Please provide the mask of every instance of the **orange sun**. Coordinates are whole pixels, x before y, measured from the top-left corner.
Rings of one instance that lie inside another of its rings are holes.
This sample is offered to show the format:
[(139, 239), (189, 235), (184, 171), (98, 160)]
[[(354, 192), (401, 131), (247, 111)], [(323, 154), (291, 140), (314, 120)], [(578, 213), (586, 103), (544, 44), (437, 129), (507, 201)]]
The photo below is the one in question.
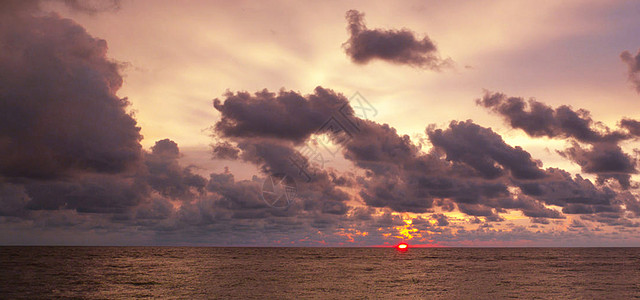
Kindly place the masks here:
[(408, 244), (406, 243), (401, 243), (396, 246), (396, 248), (397, 250), (404, 251), (408, 250)]

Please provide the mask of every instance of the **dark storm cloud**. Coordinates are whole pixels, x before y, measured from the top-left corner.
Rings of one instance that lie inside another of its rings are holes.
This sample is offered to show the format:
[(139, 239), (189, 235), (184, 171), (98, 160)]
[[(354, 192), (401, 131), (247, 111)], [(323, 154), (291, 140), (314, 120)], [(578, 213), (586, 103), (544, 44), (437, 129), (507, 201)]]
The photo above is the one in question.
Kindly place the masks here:
[(618, 205), (614, 200), (618, 196), (617, 192), (608, 187), (596, 187), (590, 180), (582, 178), (579, 174), (572, 178), (571, 174), (563, 170), (555, 168), (549, 168), (546, 170), (548, 175), (545, 180), (530, 182), (523, 182), (517, 183), (524, 194), (535, 198), (543, 202), (548, 205), (556, 205), (564, 208), (562, 212), (569, 213), (577, 213), (573, 209), (582, 206), (588, 206), (590, 211), (598, 210), (594, 207), (617, 209)]
[[(405, 135), (401, 135), (391, 126), (353, 117), (359, 125), (357, 133), (343, 145), (342, 150), (344, 157), (366, 172), (350, 185), (358, 190), (358, 195), (369, 207), (390, 208), (395, 211), (422, 213), (431, 211), (435, 204), (449, 211), (456, 207), (462, 212), (472, 216), (483, 216), (489, 221), (498, 222), (503, 220), (499, 215), (509, 209), (521, 210), (526, 216), (540, 220), (550, 218), (554, 219), (563, 218), (561, 213), (544, 205), (557, 205), (569, 213), (574, 213), (580, 204), (587, 207), (585, 214), (619, 210), (619, 203), (614, 201), (618, 193), (607, 188), (598, 188), (589, 181), (578, 176), (574, 179), (564, 171), (552, 169), (543, 170), (539, 161), (533, 159), (530, 154), (519, 147), (511, 147), (495, 132), (471, 122), (453, 122), (445, 129), (428, 128), (427, 133), (434, 148), (426, 154)], [(280, 116), (269, 116), (273, 123), (255, 122), (262, 126), (253, 125), (252, 114), (233, 114), (238, 111), (243, 112), (254, 106), (256, 100), (248, 94), (240, 99), (229, 93), (232, 106), (217, 100), (216, 107), (233, 107), (233, 110), (221, 109), (222, 119), (214, 128), (216, 137), (224, 137), (234, 143), (220, 144), (235, 151), (242, 160), (256, 165), (266, 174), (277, 172), (296, 173), (288, 158), (299, 153), (293, 147), (316, 131), (312, 126), (303, 125), (298, 127), (307, 129), (285, 134), (278, 133), (276, 128), (285, 128), (285, 123)], [(306, 210), (313, 211), (347, 213), (344, 206), (334, 206), (350, 198), (346, 195), (341, 196), (341, 190), (330, 187), (336, 183), (331, 174), (310, 163), (311, 168), (321, 175), (319, 179), (309, 182), (306, 187), (313, 200), (302, 201)], [(341, 101), (327, 101), (291, 92), (280, 92), (305, 105), (294, 106), (285, 110), (296, 125), (304, 121), (297, 118), (298, 108), (304, 116), (309, 106), (342, 103)], [(282, 110), (281, 100), (261, 101), (260, 110), (266, 112)], [(318, 87), (316, 91), (320, 90), (340, 100), (344, 97), (334, 92)], [(509, 190), (520, 186), (520, 193)], [(257, 94), (273, 95), (265, 90)]]
[(346, 145), (345, 157), (361, 167), (369, 169), (374, 172), (379, 173), (385, 173), (391, 171), (399, 165), (402, 166), (413, 161), (418, 153), (419, 149), (411, 141), (408, 135), (399, 135), (395, 128), (391, 127), (387, 124), (380, 124), (367, 120), (360, 120), (361, 126), (357, 134)]
[(537, 201), (533, 198), (522, 195), (519, 197), (514, 199), (505, 197), (498, 199), (498, 203), (501, 208), (508, 209), (520, 209), (524, 215), (533, 218), (542, 218), (563, 219), (564, 217), (559, 211), (547, 208), (541, 202)]
[(241, 138), (260, 137), (270, 137), (290, 140), (297, 143), (304, 141), (335, 113), (349, 101), (344, 96), (340, 96), (332, 91), (317, 87), (313, 94), (305, 97), (296, 92), (281, 90), (278, 94), (263, 90), (252, 95), (246, 92), (239, 92), (235, 94), (230, 92), (224, 95), (224, 100), (217, 99), (213, 101), (215, 109), (222, 113), (222, 119), (214, 125), (215, 131), (223, 137), (237, 137)]
[(437, 226), (447, 226), (449, 225), (448, 218), (443, 214), (433, 214), (432, 217), (434, 219), (437, 221)]
[(636, 120), (625, 118), (623, 118), (620, 122), (620, 127), (629, 131), (630, 134), (636, 137), (640, 137), (640, 122)]
[(636, 217), (640, 217), (640, 199), (639, 199), (629, 192), (627, 190), (626, 192), (620, 195), (619, 197), (621, 201), (625, 206), (627, 210), (628, 211), (632, 212)]
[(573, 138), (581, 142), (591, 143), (598, 142), (614, 142), (629, 138), (627, 134), (617, 131), (611, 131), (603, 125), (597, 122), (593, 121), (588, 111), (582, 109), (575, 111), (569, 106), (563, 105), (555, 109), (545, 104), (532, 99), (526, 101), (522, 98), (518, 97), (509, 97), (501, 93), (494, 93), (486, 92), (483, 98), (476, 100), (477, 104), (489, 109), (493, 112), (499, 114), (509, 123), (511, 127), (521, 129), (532, 137), (569, 138)]
[(138, 166), (135, 172), (118, 174), (84, 173), (80, 176), (69, 178), (51, 180), (29, 179), (20, 181), (29, 199), (25, 206), (27, 210), (54, 210), (71, 209), (79, 212), (113, 214), (122, 214), (138, 205), (144, 205), (153, 199), (155, 193), (172, 200), (185, 201), (190, 201), (204, 194), (207, 180), (199, 175), (192, 173), (190, 168), (180, 166), (178, 162), (180, 155), (177, 145), (172, 141), (165, 139), (157, 142), (150, 153), (145, 153), (144, 163)]
[[(324, 132), (320, 130), (324, 124), (339, 112), (353, 119), (353, 110), (347, 105), (348, 101), (345, 97), (330, 90), (318, 86), (312, 94), (303, 96), (296, 92), (281, 90), (277, 95), (266, 90), (254, 94), (244, 93), (227, 93), (224, 100), (214, 99), (214, 106), (222, 115), (221, 120), (213, 126), (214, 134), (220, 141), (213, 146), (214, 157), (219, 158), (227, 157), (232, 158), (236, 157), (241, 160), (256, 165), (264, 175), (286, 174), (296, 179), (298, 184), (298, 193), (301, 204), (301, 208), (290, 208), (308, 211), (317, 211), (322, 214), (336, 214), (341, 215), (347, 213), (347, 207), (344, 202), (351, 198), (338, 187), (354, 183), (348, 174), (336, 174), (318, 167), (300, 152), (299, 145), (315, 133)], [(236, 144), (221, 140), (225, 138)]]
[(635, 166), (636, 162), (617, 145), (602, 143), (594, 144), (591, 149), (584, 149), (579, 144), (574, 142), (571, 147), (559, 152), (562, 155), (570, 159), (580, 165), (583, 171), (589, 173), (594, 173), (598, 175), (598, 182), (602, 183), (608, 178), (616, 179), (625, 188), (630, 188), (630, 174), (636, 173)]
[(412, 189), (412, 184), (406, 182), (405, 178), (400, 174), (393, 176), (373, 176), (361, 181), (361, 189), (359, 193), (360, 196), (368, 206), (375, 207), (388, 207), (396, 211), (403, 212), (410, 212), (421, 213), (428, 212), (433, 205), (433, 199), (427, 194), (421, 194), (419, 190)]
[(364, 13), (354, 10), (350, 10), (345, 14), (348, 24), (347, 28), (350, 35), (349, 39), (343, 46), (347, 55), (351, 58), (353, 62), (360, 64), (365, 64), (374, 59), (384, 60), (392, 63), (408, 65), (427, 69), (438, 70), (451, 64), (450, 60), (442, 60), (439, 56), (435, 43), (426, 36), (421, 39), (417, 38), (415, 33), (406, 29), (396, 30), (368, 29), (364, 22)]
[(217, 207), (240, 212), (254, 211), (258, 210), (260, 216), (264, 217), (265, 212), (269, 208), (266, 204), (260, 197), (260, 192), (261, 186), (259, 182), (243, 181), (236, 182), (233, 175), (227, 170), (223, 173), (212, 173), (206, 188), (211, 192), (218, 193), (221, 197), (217, 201)]
[(151, 187), (164, 196), (178, 200), (188, 201), (200, 194), (204, 193), (204, 189), (207, 183), (206, 179), (196, 174), (193, 174), (190, 167), (183, 167), (179, 164), (180, 152), (177, 144), (169, 139), (165, 139), (156, 142), (152, 148), (152, 152), (145, 155), (146, 175), (146, 179)]
[[(190, 201), (204, 194), (207, 180), (179, 164), (180, 153), (177, 144), (167, 139), (158, 141), (150, 152), (143, 151), (140, 144), (141, 136), (135, 119), (127, 111), (129, 101), (116, 95), (123, 82), (119, 65), (108, 58), (106, 41), (92, 37), (79, 25), (54, 13), (44, 15), (36, 1), (16, 2), (2, 2), (4, 10), (0, 19), (0, 141), (0, 201), (3, 207), (0, 215), (34, 218), (43, 211), (71, 211), (111, 215), (116, 219), (122, 218), (134, 210), (144, 219), (166, 215), (167, 200)], [(91, 2), (65, 1), (71, 8), (91, 12), (111, 8), (114, 1), (97, 1)], [(147, 207), (155, 212), (143, 213), (138, 206)]]
[(458, 207), (460, 211), (468, 215), (473, 216), (483, 216), (491, 219), (497, 221), (504, 221), (495, 214), (494, 209), (485, 205), (481, 204), (458, 203)]
[[(575, 111), (570, 107), (564, 105), (555, 109), (533, 99), (526, 101), (522, 98), (516, 97), (508, 97), (504, 94), (487, 92), (483, 98), (476, 100), (477, 104), (489, 109), (493, 112), (499, 114), (509, 123), (511, 127), (521, 129), (533, 137), (563, 138), (572, 141), (572, 146), (558, 153), (581, 166), (583, 172), (595, 174), (598, 176), (598, 182), (603, 183), (608, 179), (614, 179), (625, 189), (630, 187), (630, 175), (636, 173), (636, 160), (622, 151), (619, 142), (637, 137), (640, 132), (640, 122), (630, 119), (622, 119), (619, 124), (620, 128), (625, 130), (612, 130), (603, 124), (592, 119), (589, 112), (582, 109)], [(578, 142), (592, 145), (587, 149), (583, 148)]]
[(628, 78), (630, 82), (635, 86), (636, 91), (640, 92), (640, 50), (634, 57), (629, 51), (625, 51), (620, 54), (622, 60), (628, 67)]
[(446, 130), (439, 129), (428, 132), (431, 143), (445, 152), (447, 156), (447, 160), (463, 162), (472, 167), (480, 174), (487, 179), (493, 179), (504, 175), (508, 171), (515, 179), (539, 179), (544, 177), (544, 171), (538, 167), (539, 162), (534, 161), (529, 153), (518, 147), (511, 147), (504, 142), (501, 137), (490, 129), (481, 127), (469, 121), (463, 122), (452, 122)]
[(620, 218), (617, 213), (601, 213), (603, 214), (591, 215), (584, 215), (579, 218), (589, 221), (603, 223), (611, 226), (626, 227), (634, 228), (636, 227), (640, 227), (640, 223), (629, 219), (624, 218)]
[[(561, 206), (564, 213), (577, 213), (574, 209), (579, 205), (586, 206), (584, 213), (597, 213), (605, 211), (620, 211), (620, 204), (616, 199), (618, 193), (606, 187), (599, 188), (578, 175), (574, 179), (568, 172), (551, 168), (545, 170), (541, 169), (541, 163), (532, 159), (529, 153), (520, 148), (507, 145), (497, 133), (468, 121), (466, 122), (452, 122), (448, 128), (443, 130), (429, 127), (427, 133), (434, 147), (430, 155), (419, 155), (402, 168), (405, 178), (403, 182), (419, 182), (415, 185), (408, 185), (405, 191), (419, 191), (430, 197), (453, 200), (460, 211), (472, 216), (484, 216), (490, 221), (502, 221), (498, 214), (508, 209), (515, 209), (532, 218), (565, 218), (559, 211), (547, 208), (543, 204)], [(513, 194), (509, 191), (508, 186), (519, 186), (524, 195)], [(433, 158), (439, 153), (445, 154), (444, 161)], [(378, 197), (378, 206), (390, 197)], [(388, 206), (397, 209), (394, 202)], [(423, 198), (421, 203), (430, 203)], [(407, 166), (417, 166), (416, 170)], [(435, 203), (445, 203), (439, 199)], [(398, 184), (389, 186), (395, 188)]]
[[(319, 210), (323, 213), (346, 214), (346, 207), (343, 202), (351, 198), (344, 192), (338, 188), (342, 185), (347, 184), (347, 178), (343, 176), (338, 177), (336, 174), (308, 163), (307, 159), (296, 150), (291, 142), (286, 140), (256, 138), (248, 139), (244, 138), (237, 140), (238, 146), (242, 151), (239, 157), (243, 161), (251, 163), (259, 167), (263, 174), (268, 175), (285, 174), (292, 177), (297, 181), (299, 198), (302, 202), (303, 210), (313, 211)], [(311, 176), (307, 177), (302, 176), (300, 167), (292, 162), (291, 157), (299, 158), (307, 166), (305, 170)]]
[(34, 181), (25, 185), (27, 193), (31, 199), (26, 207), (30, 210), (48, 210), (73, 209), (79, 212), (94, 213), (123, 213), (128, 209), (137, 205), (148, 195), (149, 191), (145, 183), (135, 178), (128, 178), (115, 175), (85, 175), (81, 178), (73, 180), (39, 181)]
[(231, 143), (227, 142), (219, 142), (217, 143), (212, 145), (213, 154), (213, 158), (218, 159), (234, 160), (238, 158), (238, 153), (239, 155), (240, 150), (233, 146)]
[(61, 18), (53, 14), (38, 17), (21, 11), (11, 15), (4, 15), (0, 22), (0, 133), (0, 174), (7, 177), (46, 178), (56, 178), (80, 171), (107, 173), (119, 173), (127, 170), (141, 158), (140, 135), (136, 122), (126, 110), (129, 104), (128, 99), (115, 96), (122, 83), (118, 64), (106, 58), (107, 45), (105, 41), (91, 36), (80, 26), (71, 20)]

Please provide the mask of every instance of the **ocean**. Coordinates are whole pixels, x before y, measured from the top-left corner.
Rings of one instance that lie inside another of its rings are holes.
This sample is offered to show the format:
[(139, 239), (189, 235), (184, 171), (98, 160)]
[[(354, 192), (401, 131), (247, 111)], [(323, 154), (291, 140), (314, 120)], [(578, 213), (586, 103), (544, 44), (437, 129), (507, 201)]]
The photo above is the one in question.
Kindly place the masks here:
[(545, 299), (581, 298), (596, 299), (640, 298), (640, 248), (412, 248), (403, 253), (392, 248), (241, 248), (205, 247), (0, 247), (0, 299), (45, 299), (68, 298), (111, 299), (149, 298), (184, 299), (394, 299), (501, 299), (506, 298)]

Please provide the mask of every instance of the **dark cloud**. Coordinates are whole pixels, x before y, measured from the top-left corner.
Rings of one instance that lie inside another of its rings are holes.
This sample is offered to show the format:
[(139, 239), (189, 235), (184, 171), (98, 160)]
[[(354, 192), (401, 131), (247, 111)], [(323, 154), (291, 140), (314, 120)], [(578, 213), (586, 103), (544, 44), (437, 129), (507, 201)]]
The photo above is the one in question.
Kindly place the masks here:
[(349, 39), (343, 46), (347, 55), (351, 58), (353, 62), (360, 64), (365, 64), (374, 59), (378, 59), (398, 64), (404, 64), (416, 67), (435, 70), (439, 70), (443, 67), (451, 65), (450, 59), (444, 60), (439, 57), (438, 51), (436, 45), (426, 36), (421, 39), (417, 38), (415, 33), (406, 29), (398, 30), (368, 29), (364, 22), (364, 13), (354, 10), (350, 10), (345, 14), (348, 24), (347, 28), (350, 35)]
[(107, 45), (105, 41), (91, 36), (80, 26), (71, 20), (61, 18), (54, 14), (37, 17), (27, 13), (17, 13), (0, 19), (0, 138), (0, 175), (9, 177), (50, 178), (69, 176), (76, 172), (120, 173), (130, 168), (141, 159), (140, 134), (136, 122), (126, 110), (129, 104), (126, 98), (117, 97), (116, 92), (122, 85), (122, 78), (119, 72), (119, 65), (106, 57)]
[(557, 210), (550, 209), (544, 206), (542, 202), (534, 200), (534, 198), (522, 195), (514, 199), (515, 198), (511, 198), (505, 197), (498, 199), (499, 207), (506, 209), (520, 209), (524, 215), (533, 218), (539, 219), (543, 218), (560, 219), (566, 218)]
[(393, 176), (374, 176), (362, 181), (361, 189), (359, 194), (368, 206), (377, 207), (388, 207), (396, 211), (403, 212), (410, 212), (421, 213), (428, 212), (433, 205), (433, 199), (427, 194), (423, 194), (418, 190), (412, 190), (413, 184), (407, 182), (406, 178), (397, 176)]
[(448, 226), (449, 224), (449, 222), (447, 216), (443, 214), (433, 214), (432, 217), (434, 219), (437, 221), (437, 226)]
[(152, 152), (144, 154), (144, 163), (138, 166), (135, 172), (116, 174), (84, 173), (80, 176), (68, 178), (50, 180), (34, 179), (22, 179), (21, 183), (28, 201), (24, 207), (30, 211), (45, 210), (74, 210), (84, 213), (123, 214), (139, 205), (147, 205), (157, 194), (172, 200), (183, 201), (190, 201), (204, 194), (207, 180), (199, 175), (192, 173), (190, 168), (180, 166), (178, 162), (180, 155), (177, 145), (173, 141), (167, 140), (160, 140), (152, 148)]
[(227, 142), (219, 142), (217, 143), (212, 145), (213, 157), (215, 159), (219, 159), (234, 160), (238, 158), (240, 150), (233, 146), (231, 143)]
[(625, 188), (630, 188), (630, 178), (631, 174), (636, 173), (635, 167), (636, 161), (622, 150), (618, 145), (603, 143), (597, 143), (593, 145), (591, 149), (584, 149), (579, 144), (574, 142), (572, 146), (559, 153), (575, 162), (581, 166), (583, 172), (598, 174), (598, 182), (603, 183), (606, 179), (611, 178), (615, 179)]
[(583, 228), (587, 227), (585, 223), (579, 220), (576, 219), (572, 220), (570, 227), (571, 226), (573, 228)]
[(533, 99), (526, 101), (522, 98), (518, 97), (509, 97), (501, 93), (496, 93), (486, 92), (483, 98), (476, 100), (477, 104), (491, 110), (491, 111), (500, 115), (509, 123), (511, 127), (521, 129), (529, 135), (533, 137), (566, 138), (573, 138), (581, 142), (591, 143), (598, 142), (614, 142), (629, 138), (628, 135), (618, 131), (611, 131), (600, 123), (593, 121), (588, 111), (581, 109), (575, 112), (571, 107), (564, 105), (555, 109)]
[(179, 164), (178, 160), (180, 156), (178, 145), (174, 142), (168, 139), (164, 139), (156, 142), (152, 148), (152, 152), (145, 155), (146, 175), (146, 179), (150, 186), (162, 195), (173, 199), (185, 201), (190, 201), (198, 195), (204, 193), (204, 189), (207, 183), (206, 179), (196, 174), (192, 173), (191, 167), (183, 167)]
[(317, 87), (313, 94), (305, 97), (296, 92), (282, 90), (277, 94), (265, 90), (257, 92), (253, 95), (245, 92), (239, 92), (235, 94), (230, 92), (224, 95), (224, 100), (216, 99), (212, 103), (221, 114), (223, 118), (214, 125), (215, 131), (222, 137), (248, 138), (253, 137), (269, 137), (289, 140), (299, 143), (307, 139), (311, 134), (315, 132), (335, 113), (349, 102), (346, 98), (322, 87)]
[[(636, 173), (636, 160), (622, 151), (619, 142), (637, 137), (640, 130), (640, 122), (630, 119), (622, 119), (619, 124), (620, 128), (625, 130), (612, 130), (603, 124), (592, 119), (589, 112), (582, 109), (575, 111), (569, 106), (561, 106), (555, 109), (533, 99), (526, 101), (522, 98), (516, 97), (508, 97), (504, 94), (486, 92), (483, 98), (476, 100), (477, 104), (487, 108), (500, 115), (509, 123), (511, 127), (521, 129), (531, 136), (568, 139), (572, 142), (572, 146), (558, 153), (581, 166), (583, 172), (595, 174), (598, 176), (598, 182), (603, 183), (608, 179), (614, 179), (625, 189), (630, 187), (630, 175)], [(580, 143), (592, 145), (587, 149), (583, 148)]]
[(4, 216), (23, 217), (27, 216), (28, 212), (25, 208), (30, 199), (23, 186), (14, 184), (4, 183), (0, 183), (0, 216)]
[(408, 135), (399, 135), (395, 128), (391, 127), (387, 124), (380, 124), (367, 120), (360, 120), (362, 125), (357, 133), (345, 146), (345, 157), (363, 168), (369, 169), (379, 174), (386, 173), (398, 167), (412, 162), (418, 154), (419, 148), (412, 143)]
[(514, 179), (540, 179), (545, 176), (544, 171), (539, 168), (540, 162), (532, 159), (530, 154), (519, 147), (511, 147), (504, 142), (501, 137), (490, 129), (481, 127), (469, 121), (463, 122), (452, 122), (447, 130), (436, 129), (428, 132), (431, 143), (445, 152), (448, 160), (462, 162), (472, 167), (482, 176), (488, 179), (494, 179), (504, 175), (508, 171)]
[(639, 137), (640, 135), (640, 122), (636, 120), (625, 118), (623, 118), (620, 122), (620, 127), (625, 129), (629, 131), (629, 132), (632, 136)]
[[(176, 143), (167, 139), (158, 141), (150, 152), (143, 151), (140, 144), (141, 136), (135, 119), (127, 111), (129, 101), (116, 95), (123, 82), (119, 64), (108, 58), (106, 41), (92, 37), (79, 25), (54, 13), (46, 14), (39, 11), (39, 1), (16, 2), (8, 1), (1, 4), (12, 12), (0, 18), (0, 154), (0, 195), (3, 208), (0, 215), (33, 219), (44, 211), (70, 211), (110, 215), (117, 221), (134, 211), (145, 219), (167, 216), (168, 200), (190, 201), (204, 194), (207, 180), (179, 164), (180, 152)], [(98, 11), (118, 2), (91, 2), (65, 1), (74, 9)], [(154, 211), (145, 214), (139, 207), (146, 207)]]
[[(615, 200), (618, 195), (617, 192), (608, 187), (596, 187), (590, 180), (582, 178), (579, 174), (572, 178), (571, 174), (563, 170), (555, 168), (549, 168), (546, 170), (548, 175), (545, 180), (530, 182), (521, 182), (517, 183), (524, 194), (535, 198), (548, 205), (555, 205), (563, 208), (563, 213), (581, 213), (574, 210), (579, 207), (588, 207), (588, 213), (609, 207), (608, 210), (615, 210), (619, 209), (619, 204)], [(595, 208), (600, 206), (600, 209)]]
[(297, 184), (297, 193), (302, 203), (302, 209), (308, 211), (320, 210), (324, 213), (346, 213), (346, 207), (343, 202), (350, 199), (348, 194), (339, 189), (341, 183), (346, 184), (344, 177), (338, 178), (335, 174), (320, 168), (316, 165), (309, 163), (308, 159), (299, 152), (290, 141), (283, 140), (256, 138), (249, 139), (243, 138), (236, 141), (242, 152), (239, 159), (257, 165), (265, 176), (284, 174), (296, 180)]
[(116, 175), (85, 175), (81, 178), (70, 180), (42, 181), (33, 181), (25, 185), (27, 193), (31, 199), (26, 206), (29, 210), (51, 210), (72, 209), (79, 212), (94, 213), (122, 213), (142, 202), (150, 191), (144, 182), (136, 178), (129, 178)]
[(620, 54), (620, 57), (624, 63), (628, 65), (628, 78), (630, 82), (635, 86), (636, 91), (640, 92), (640, 50), (634, 57), (629, 51), (625, 51)]
[[(521, 148), (508, 145), (498, 134), (471, 121), (451, 123), (447, 129), (427, 128), (427, 134), (434, 148), (428, 153), (423, 152), (408, 136), (399, 134), (389, 125), (349, 116), (357, 125), (357, 131), (343, 144), (342, 151), (344, 157), (366, 173), (349, 186), (357, 189), (358, 195), (368, 207), (389, 208), (394, 211), (422, 213), (431, 211), (436, 205), (447, 211), (457, 208), (467, 215), (485, 217), (488, 222), (499, 222), (504, 219), (499, 215), (508, 209), (521, 210), (523, 214), (536, 220), (565, 218), (560, 212), (545, 205), (557, 205), (566, 213), (579, 213), (595, 214), (607, 211), (620, 211), (620, 202), (616, 200), (618, 193), (606, 187), (600, 188), (579, 176), (572, 178), (570, 174), (558, 169), (542, 169), (542, 164)], [(252, 123), (251, 114), (233, 114), (238, 111), (247, 111), (256, 104), (253, 96), (237, 98), (230, 93), (228, 97), (234, 110), (220, 109), (223, 121), (215, 125), (215, 134), (234, 142), (220, 145), (234, 150), (242, 160), (256, 165), (266, 174), (278, 172), (293, 174), (298, 171), (291, 163), (289, 157), (300, 156), (306, 164), (310, 162), (294, 148), (296, 144), (307, 140), (317, 129), (303, 124), (295, 134), (277, 134), (275, 128), (284, 128), (284, 121), (274, 115), (269, 117), (273, 123), (262, 122), (260, 128)], [(309, 164), (310, 169), (321, 176), (305, 185), (313, 199), (303, 200), (305, 210), (312, 211), (347, 213), (343, 203), (350, 198), (336, 188), (332, 175), (315, 165)], [(341, 101), (327, 101), (286, 91), (287, 97), (306, 104), (283, 110), (293, 116), (299, 115), (298, 108), (304, 115), (309, 106), (341, 103)], [(262, 101), (260, 111), (280, 111), (283, 103), (274, 96), (270, 96), (271, 101)], [(574, 114), (584, 124), (581, 128), (588, 132), (594, 122)], [(604, 134), (592, 130), (589, 134), (597, 141), (608, 141)], [(341, 100), (343, 96), (319, 87), (316, 91), (320, 90)], [(561, 135), (560, 128), (571, 127), (564, 125), (546, 131)], [(217, 107), (227, 107), (227, 102), (217, 101)], [(615, 170), (601, 170), (613, 177)], [(614, 168), (622, 173), (631, 169)], [(274, 95), (265, 90), (257, 94)], [(337, 199), (342, 199), (335, 203), (323, 202)], [(327, 132), (330, 138), (335, 138), (332, 132)], [(294, 120), (295, 125), (305, 120)], [(555, 112), (551, 112), (551, 119), (555, 118)], [(320, 110), (329, 113), (330, 109)]]

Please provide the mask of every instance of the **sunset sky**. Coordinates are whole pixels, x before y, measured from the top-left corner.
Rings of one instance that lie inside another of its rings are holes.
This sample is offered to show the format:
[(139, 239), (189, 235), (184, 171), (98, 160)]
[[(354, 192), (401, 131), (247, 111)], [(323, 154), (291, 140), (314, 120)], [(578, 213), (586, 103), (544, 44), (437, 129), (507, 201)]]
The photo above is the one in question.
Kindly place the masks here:
[[(368, 1), (49, 1), (5, 1), (0, 4), (0, 244), (92, 245), (327, 246), (379, 246), (403, 243), (427, 246), (640, 246), (640, 189), (638, 171), (640, 120), (640, 4), (629, 1)], [(266, 179), (280, 173), (295, 181), (296, 196), (287, 207), (269, 207), (262, 198)], [(292, 161), (309, 163), (304, 173)]]

